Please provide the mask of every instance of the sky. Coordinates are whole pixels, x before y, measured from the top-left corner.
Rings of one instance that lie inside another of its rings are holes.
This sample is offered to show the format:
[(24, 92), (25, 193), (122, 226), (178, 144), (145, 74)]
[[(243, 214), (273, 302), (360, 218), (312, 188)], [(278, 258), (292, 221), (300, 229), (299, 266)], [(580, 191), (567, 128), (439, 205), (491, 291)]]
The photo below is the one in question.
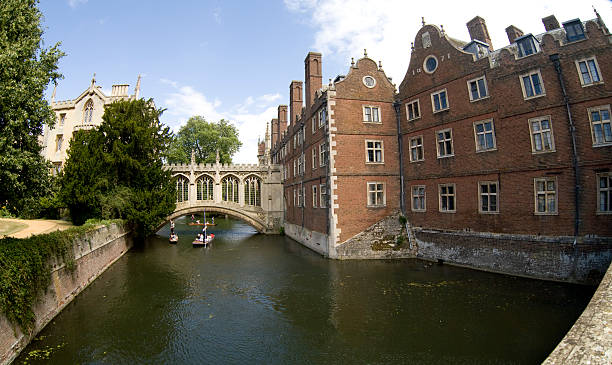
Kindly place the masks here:
[[(264, 138), (267, 122), (276, 117), (278, 104), (288, 105), (290, 81), (304, 79), (304, 59), (309, 51), (322, 52), (323, 83), (347, 72), (352, 58), (359, 59), (366, 48), (369, 57), (381, 63), (387, 75), (399, 86), (407, 70), (410, 57), (410, 45), (425, 19), (426, 23), (442, 26), (449, 37), (469, 41), (466, 23), (477, 15), (485, 19), (495, 50), (508, 45), (505, 28), (512, 24), (527, 33), (539, 34), (545, 31), (541, 18), (554, 14), (560, 23), (577, 18), (583, 20), (594, 19), (593, 6), (612, 30), (612, 0), (592, 0), (583, 3), (572, 0), (515, 0), (500, 9), (499, 2), (487, 0), (422, 2), (403, 0), (180, 0), (170, 1), (146, 0), (40, 0), (39, 7), (43, 15), (44, 48), (59, 42), (66, 56), (60, 60), (59, 67), (64, 77), (57, 85), (56, 100), (74, 99), (88, 87), (95, 72), (97, 85), (109, 96), (112, 84), (129, 84), (132, 94), (138, 75), (142, 76), (140, 97), (153, 98), (157, 107), (166, 109), (160, 120), (175, 132), (192, 116), (201, 115), (209, 121), (229, 120), (237, 127), (243, 146), (233, 159), (234, 163), (257, 163), (257, 138)], [(49, 100), (52, 90), (50, 86), (46, 93)]]

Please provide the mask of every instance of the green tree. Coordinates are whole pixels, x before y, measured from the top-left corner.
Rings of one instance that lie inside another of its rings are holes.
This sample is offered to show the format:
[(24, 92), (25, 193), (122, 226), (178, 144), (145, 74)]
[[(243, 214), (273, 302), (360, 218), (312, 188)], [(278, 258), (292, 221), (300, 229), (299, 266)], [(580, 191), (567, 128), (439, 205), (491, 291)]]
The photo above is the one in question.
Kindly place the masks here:
[(242, 145), (238, 137), (238, 130), (229, 121), (222, 119), (217, 123), (211, 122), (207, 122), (203, 116), (195, 116), (190, 118), (184, 126), (182, 126), (171, 143), (168, 153), (168, 161), (175, 163), (189, 163), (191, 158), (191, 151), (195, 151), (195, 157), (196, 163), (214, 163), (216, 160), (216, 152), (219, 151), (220, 162), (228, 164), (232, 162), (232, 157), (239, 149)]
[(59, 43), (48, 49), (41, 48), (43, 31), (40, 24), (41, 14), (37, 7), (38, 0), (1, 0), (0, 6), (0, 202), (3, 206), (6, 201), (10, 212), (28, 216), (36, 214), (36, 206), (39, 199), (51, 193), (52, 179), (49, 172), (50, 166), (41, 155), (38, 138), (42, 133), (44, 124), (52, 125), (56, 119), (43, 95), (50, 82), (56, 82), (61, 76), (57, 70), (58, 60), (64, 55), (59, 49)]
[(176, 194), (170, 171), (164, 170), (162, 162), (172, 137), (168, 127), (163, 126), (159, 121), (162, 110), (155, 109), (151, 100), (147, 101), (142, 99), (134, 101), (118, 101), (106, 107), (102, 123), (99, 128), (88, 131), (79, 131), (73, 137), (61, 181), (60, 199), (69, 207), (73, 222), (79, 224), (90, 218), (123, 218), (132, 223), (137, 234), (142, 237), (152, 232), (158, 223), (175, 209)]

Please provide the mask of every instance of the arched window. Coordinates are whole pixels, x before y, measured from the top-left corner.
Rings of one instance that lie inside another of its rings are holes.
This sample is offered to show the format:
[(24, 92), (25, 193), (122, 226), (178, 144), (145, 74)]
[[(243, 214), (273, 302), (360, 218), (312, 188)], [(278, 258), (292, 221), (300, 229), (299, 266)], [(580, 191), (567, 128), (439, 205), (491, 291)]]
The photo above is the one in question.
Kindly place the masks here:
[(222, 200), (232, 202), (239, 203), (238, 196), (238, 179), (232, 176), (227, 176), (222, 181)]
[(94, 107), (93, 102), (90, 98), (86, 103), (84, 108), (83, 123), (84, 124), (91, 124), (93, 111)]
[(251, 176), (245, 180), (244, 184), (245, 204), (252, 206), (261, 206), (261, 180), (255, 176)]
[(198, 179), (196, 183), (197, 191), (197, 200), (213, 200), (213, 191), (214, 183), (212, 178), (207, 176), (203, 176)]
[(176, 182), (177, 196), (177, 202), (181, 202), (190, 200), (189, 199), (188, 189), (189, 187), (189, 182), (187, 178), (179, 175), (177, 178)]

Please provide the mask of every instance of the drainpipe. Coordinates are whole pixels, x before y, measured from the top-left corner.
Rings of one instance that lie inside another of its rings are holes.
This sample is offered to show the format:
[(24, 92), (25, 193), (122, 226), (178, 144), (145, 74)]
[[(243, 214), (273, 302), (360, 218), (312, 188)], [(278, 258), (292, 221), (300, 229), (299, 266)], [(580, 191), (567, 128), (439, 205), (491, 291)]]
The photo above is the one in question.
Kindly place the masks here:
[(403, 144), (401, 130), (401, 117), (400, 108), (401, 104), (396, 100), (393, 104), (395, 110), (397, 127), (398, 144), (399, 154), (399, 164), (400, 186), (400, 206), (401, 212), (404, 217), (406, 216), (405, 201), (404, 181), (403, 154)]
[(556, 71), (563, 96), (567, 114), (570, 134), (571, 135), (572, 149), (572, 163), (574, 171), (574, 175), (575, 185), (574, 189), (575, 205), (574, 238), (574, 246), (579, 235), (580, 213), (580, 173), (578, 163), (578, 158), (576, 142), (575, 126), (573, 122), (569, 100), (564, 83), (559, 54), (550, 54), (550, 60), (552, 61)]

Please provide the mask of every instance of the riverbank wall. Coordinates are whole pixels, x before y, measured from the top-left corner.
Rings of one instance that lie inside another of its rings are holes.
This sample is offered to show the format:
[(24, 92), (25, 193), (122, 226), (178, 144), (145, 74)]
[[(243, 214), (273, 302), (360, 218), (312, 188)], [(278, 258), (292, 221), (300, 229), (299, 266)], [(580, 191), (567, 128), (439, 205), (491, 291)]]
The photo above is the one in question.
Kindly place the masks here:
[(17, 325), (10, 323), (4, 315), (0, 313), (0, 364), (10, 364), (23, 349), (50, 321), (86, 287), (133, 246), (131, 236), (127, 230), (118, 224), (105, 225), (77, 237), (73, 242), (74, 262), (73, 267), (69, 269), (64, 261), (53, 258), (50, 284), (33, 307), (36, 320), (31, 333), (23, 333)]

